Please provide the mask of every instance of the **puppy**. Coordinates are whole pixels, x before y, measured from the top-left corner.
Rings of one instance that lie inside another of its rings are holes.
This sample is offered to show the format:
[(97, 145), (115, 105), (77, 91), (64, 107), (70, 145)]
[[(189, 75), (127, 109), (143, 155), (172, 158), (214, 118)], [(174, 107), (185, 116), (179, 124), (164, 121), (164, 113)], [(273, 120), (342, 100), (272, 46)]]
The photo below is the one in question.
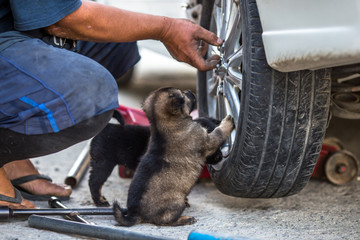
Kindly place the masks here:
[[(91, 158), (90, 163), (90, 174), (88, 183), (93, 201), (97, 207), (107, 207), (111, 205), (109, 203), (101, 193), (101, 188), (108, 178), (116, 165), (122, 165), (129, 169), (135, 171), (141, 156), (145, 153), (150, 135), (150, 128), (146, 126), (125, 125), (125, 121), (119, 112), (115, 111), (113, 117), (121, 124), (114, 124), (110, 123), (97, 135), (92, 139), (91, 143), (90, 154)], [(208, 133), (212, 132), (220, 123), (220, 121), (212, 118), (201, 117), (194, 120), (206, 128)], [(218, 148), (214, 154), (206, 158), (206, 164), (215, 164), (221, 161), (223, 156), (221, 150)]]
[(113, 117), (121, 124), (114, 124), (110, 123), (97, 135), (91, 140), (90, 147), (90, 174), (88, 184), (93, 201), (96, 206), (103, 207), (111, 206), (106, 199), (101, 193), (101, 188), (108, 178), (116, 165), (122, 165), (130, 169), (135, 170), (137, 166), (141, 156), (145, 153), (150, 135), (149, 126), (125, 125), (125, 122), (122, 116), (118, 111), (114, 111)]
[(143, 104), (143, 109), (150, 123), (150, 130), (151, 134), (148, 148), (145, 154), (141, 159), (129, 188), (127, 204), (127, 209), (123, 208), (115, 201), (113, 206), (115, 218), (121, 226), (130, 226), (140, 223), (152, 223), (158, 225), (168, 225), (175, 226), (192, 224), (196, 222), (195, 218), (187, 216), (181, 216), (186, 206), (186, 198), (202, 171), (206, 157), (214, 153), (231, 133), (234, 128), (233, 118), (228, 116), (209, 134), (200, 123), (193, 121), (190, 115), (190, 111), (195, 103), (195, 96), (189, 91), (181, 91), (175, 88), (161, 88), (151, 93), (145, 100)]

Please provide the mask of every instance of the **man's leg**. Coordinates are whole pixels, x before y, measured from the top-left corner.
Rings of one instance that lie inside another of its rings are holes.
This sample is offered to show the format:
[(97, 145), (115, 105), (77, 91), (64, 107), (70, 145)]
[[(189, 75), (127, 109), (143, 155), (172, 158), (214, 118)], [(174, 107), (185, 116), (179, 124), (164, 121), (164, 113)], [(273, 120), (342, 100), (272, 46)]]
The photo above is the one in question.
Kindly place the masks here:
[(56, 133), (48, 133), (44, 134), (28, 135), (16, 132), (6, 128), (0, 128), (0, 167), (11, 161), (43, 156), (60, 151), (82, 141), (89, 139), (97, 134), (104, 128), (111, 118), (113, 114), (113, 110), (109, 110), (104, 113), (83, 121), (71, 127), (62, 130)]
[[(79, 124), (61, 131), (56, 134), (51, 133), (42, 135), (23, 135), (4, 128), (0, 128), (0, 143), (1, 149), (6, 149), (8, 151), (16, 154), (1, 154), (1, 159), (20, 159), (30, 155), (35, 157), (50, 154), (64, 149), (73, 144), (91, 137), (97, 134), (108, 122), (112, 115), (112, 111), (108, 111), (89, 120), (86, 120)], [(29, 159), (23, 160), (13, 161), (6, 164), (0, 169), (0, 194), (14, 198), (15, 194), (13, 187), (10, 182), (10, 180), (29, 175), (40, 175)], [(38, 179), (18, 185), (23, 189), (35, 195), (52, 195), (60, 197), (65, 197), (70, 195), (72, 191), (71, 187), (61, 184), (52, 183), (45, 180)], [(22, 201), (17, 203), (0, 200), (0, 206), (8, 206), (12, 208), (31, 208), (35, 206), (32, 202), (22, 199)]]
[[(44, 155), (61, 150), (78, 142), (92, 137), (104, 127), (112, 115), (111, 109), (117, 108), (117, 90), (115, 81), (108, 71), (92, 60), (66, 50), (56, 49), (47, 45), (36, 39), (26, 42), (18, 43), (0, 53), (0, 140), (0, 166), (11, 161), (25, 159)], [(33, 166), (27, 160), (11, 163), (7, 168), (9, 175), (16, 176), (24, 175), (30, 172), (35, 173)], [(14, 197), (14, 192), (8, 189), (6, 180), (0, 182), (0, 193), (9, 193), (5, 196)], [(32, 186), (28, 189), (33, 188), (33, 193), (39, 192), (40, 185), (32, 180)], [(51, 194), (51, 188), (44, 191)], [(58, 188), (55, 184), (52, 188)], [(19, 56), (20, 52), (24, 56)], [(3, 173), (4, 169), (0, 168)]]
[[(37, 157), (53, 153), (66, 148), (76, 143), (89, 138), (97, 134), (108, 122), (112, 115), (113, 110), (97, 116), (96, 116), (89, 120), (86, 120), (79, 124), (63, 130), (58, 133), (53, 133), (41, 135), (23, 135), (12, 131), (8, 129), (0, 128), (0, 143), (1, 149), (6, 149), (14, 154), (0, 155), (5, 159), (20, 159), (28, 157), (26, 156)], [(23, 189), (35, 195), (52, 195), (60, 197), (66, 197), (70, 195), (72, 191), (71, 187), (61, 184), (53, 183), (45, 180), (37, 179), (18, 185)], [(8, 178), (12, 180), (25, 176), (40, 174), (29, 159), (8, 162), (3, 167)], [(9, 192), (9, 188), (5, 188), (5, 192)], [(10, 192), (10, 196), (15, 196)], [(26, 206), (30, 205), (25, 202)], [(0, 181), (2, 184), (6, 182)], [(9, 181), (7, 185), (11, 185)], [(12, 207), (14, 207), (14, 203), (12, 203)]]

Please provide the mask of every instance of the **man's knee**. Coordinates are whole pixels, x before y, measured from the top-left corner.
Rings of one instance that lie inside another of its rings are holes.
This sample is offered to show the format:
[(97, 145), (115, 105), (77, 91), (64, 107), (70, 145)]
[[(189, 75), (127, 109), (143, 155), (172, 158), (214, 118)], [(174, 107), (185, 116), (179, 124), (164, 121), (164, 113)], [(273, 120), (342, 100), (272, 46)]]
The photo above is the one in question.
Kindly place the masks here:
[(65, 99), (71, 104), (70, 111), (73, 115), (77, 115), (77, 118), (83, 120), (82, 115), (95, 115), (108, 110), (116, 108), (118, 104), (118, 90), (116, 82), (112, 75), (104, 68), (96, 62), (91, 61), (84, 66), (80, 66), (72, 71), (75, 71), (76, 81), (73, 81), (74, 85), (70, 87), (69, 92), (65, 95)]

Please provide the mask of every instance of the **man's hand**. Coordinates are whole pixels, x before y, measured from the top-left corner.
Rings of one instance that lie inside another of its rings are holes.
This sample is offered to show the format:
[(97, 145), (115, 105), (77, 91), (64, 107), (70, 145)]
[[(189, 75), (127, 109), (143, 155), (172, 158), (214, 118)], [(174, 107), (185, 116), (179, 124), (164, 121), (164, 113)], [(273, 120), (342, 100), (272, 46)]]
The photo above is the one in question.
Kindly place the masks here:
[(206, 71), (210, 70), (214, 68), (218, 62), (220, 58), (218, 55), (215, 55), (210, 58), (206, 60), (202, 57), (206, 54), (208, 48), (208, 44), (218, 46), (222, 44), (222, 40), (213, 33), (205, 29), (200, 26), (195, 24), (188, 20), (167, 18), (168, 23), (161, 36), (159, 40), (165, 45), (167, 49), (174, 59), (179, 61), (188, 63), (196, 68), (201, 71)]

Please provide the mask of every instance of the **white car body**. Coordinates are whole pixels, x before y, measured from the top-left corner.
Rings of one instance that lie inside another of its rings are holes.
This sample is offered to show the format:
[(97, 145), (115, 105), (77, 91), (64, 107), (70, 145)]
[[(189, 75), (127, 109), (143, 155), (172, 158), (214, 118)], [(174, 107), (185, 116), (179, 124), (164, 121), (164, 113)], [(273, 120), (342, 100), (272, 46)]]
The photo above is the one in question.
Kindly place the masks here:
[(257, 4), (263, 29), (262, 35), (267, 61), (270, 66), (275, 69), (284, 72), (308, 69), (317, 69), (357, 63), (360, 63), (360, 0), (257, 0)]

